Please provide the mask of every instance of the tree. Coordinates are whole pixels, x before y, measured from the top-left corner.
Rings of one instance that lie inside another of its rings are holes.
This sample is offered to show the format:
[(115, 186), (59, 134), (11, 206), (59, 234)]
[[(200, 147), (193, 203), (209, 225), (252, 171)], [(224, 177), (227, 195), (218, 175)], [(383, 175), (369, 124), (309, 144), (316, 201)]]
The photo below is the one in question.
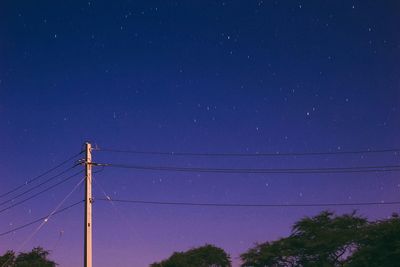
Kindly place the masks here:
[(358, 248), (358, 242), (361, 237), (361, 230), (367, 223), (367, 219), (356, 216), (355, 213), (340, 216), (336, 216), (330, 212), (325, 211), (314, 217), (305, 217), (294, 225), (290, 236), (270, 243), (268, 242), (257, 245), (241, 255), (241, 258), (243, 262), (242, 266), (247, 266), (262, 267), (269, 266), (273, 267), (288, 266), (321, 267), (336, 266), (342, 266), (347, 262), (348, 258)]
[(40, 247), (36, 247), (31, 251), (27, 253), (21, 253), (16, 257), (14, 251), (8, 251), (2, 256), (0, 256), (0, 266), (9, 267), (54, 267), (57, 265), (55, 262), (48, 259), (49, 252)]
[(361, 267), (365, 266), (374, 267), (379, 267), (383, 266), (388, 267), (392, 267), (399, 266), (400, 260), (400, 220), (396, 214), (392, 218), (370, 223), (364, 230), (363, 236), (359, 242), (359, 248), (351, 257), (347, 266), (350, 267)]
[(15, 261), (15, 254), (14, 252), (9, 250), (2, 256), (0, 256), (0, 266), (5, 267), (12, 267), (15, 265), (13, 265)]
[(211, 245), (207, 245), (200, 247), (191, 249), (185, 252), (176, 252), (171, 255), (168, 259), (164, 260), (159, 263), (154, 263), (149, 266), (152, 267), (230, 267), (231, 263), (229, 255), (222, 249)]
[(290, 239), (290, 244), (295, 255), (298, 259), (298, 263), (303, 266), (341, 266), (345, 263), (347, 258), (357, 247), (358, 241), (361, 236), (361, 231), (367, 224), (367, 219), (356, 216), (355, 211), (351, 214), (347, 214), (335, 217), (333, 213), (326, 211), (312, 218), (307, 217), (301, 220), (294, 225)]
[(287, 242), (287, 239), (282, 239), (272, 242), (268, 242), (257, 244), (246, 252), (241, 255), (241, 258), (243, 262), (242, 266), (261, 267), (269, 266), (272, 267), (282, 267), (295, 266), (295, 259), (289, 255), (293, 254), (289, 252), (289, 246), (284, 243)]

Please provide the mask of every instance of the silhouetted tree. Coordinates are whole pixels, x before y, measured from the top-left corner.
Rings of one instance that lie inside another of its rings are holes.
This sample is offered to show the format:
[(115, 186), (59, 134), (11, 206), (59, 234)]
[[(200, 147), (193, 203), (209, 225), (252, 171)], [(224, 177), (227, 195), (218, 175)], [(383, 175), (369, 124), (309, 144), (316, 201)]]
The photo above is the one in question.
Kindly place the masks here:
[(291, 246), (284, 244), (289, 240), (285, 239), (281, 239), (273, 242), (266, 242), (261, 244), (257, 244), (246, 252), (241, 255), (241, 258), (243, 262), (242, 266), (255, 267), (263, 267), (267, 266), (276, 267), (281, 267), (296, 266), (296, 259), (291, 256), (290, 247)]
[(150, 267), (230, 267), (231, 263), (229, 255), (222, 249), (211, 245), (206, 245), (201, 247), (200, 247), (189, 250), (185, 252), (176, 252), (171, 255), (168, 259), (160, 262), (151, 264)]
[(27, 253), (21, 253), (16, 257), (14, 251), (7, 251), (4, 255), (0, 257), (0, 266), (9, 267), (55, 267), (56, 263), (48, 259), (49, 252), (40, 247), (36, 247), (31, 251)]
[(396, 214), (392, 218), (370, 223), (364, 230), (363, 236), (359, 242), (359, 248), (351, 257), (347, 266), (350, 267), (362, 267), (366, 266), (373, 267), (394, 267), (400, 265), (400, 220)]
[(5, 267), (10, 267), (14, 266), (15, 258), (15, 253), (12, 251), (7, 251), (4, 255), (0, 256), (0, 266)]
[(363, 227), (367, 225), (367, 219), (356, 216), (354, 212), (348, 215), (336, 216), (330, 212), (324, 212), (312, 218), (305, 218), (296, 223), (293, 228), (293, 232), (290, 238), (291, 242), (289, 244), (294, 248), (301, 248), (293, 251), (297, 252), (294, 256), (298, 257), (299, 263), (303, 266), (342, 266), (348, 257), (357, 247), (357, 243), (361, 236)]
[(356, 216), (355, 213), (339, 216), (335, 216), (330, 212), (325, 211), (314, 217), (307, 217), (302, 219), (293, 226), (292, 233), (288, 238), (283, 238), (277, 241), (258, 244), (240, 256), (243, 262), (242, 266), (264, 267), (269, 266), (273, 267), (288, 266), (320, 267), (329, 266), (343, 266), (347, 261), (349, 256), (357, 249), (359, 241), (363, 233), (362, 229), (367, 225), (367, 220), (363, 218)]

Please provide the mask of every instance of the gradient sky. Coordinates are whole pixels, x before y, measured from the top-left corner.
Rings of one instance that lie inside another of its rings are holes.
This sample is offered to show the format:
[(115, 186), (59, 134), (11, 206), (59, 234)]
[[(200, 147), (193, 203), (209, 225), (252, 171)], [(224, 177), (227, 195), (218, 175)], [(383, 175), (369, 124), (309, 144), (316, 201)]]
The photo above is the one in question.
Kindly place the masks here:
[[(400, 148), (400, 27), (400, 1), (88, 1), (9, 1), (0, 2), (0, 192), (5, 192), (48, 169), (81, 149), (86, 139), (99, 147), (152, 151), (231, 152), (237, 153), (337, 151)], [(157, 206), (99, 202), (94, 203), (94, 266), (144, 266), (167, 257), (173, 252), (209, 243), (222, 247), (231, 255), (235, 266), (239, 265), (238, 256), (256, 242), (271, 240), (290, 234), (290, 226), (303, 216), (316, 214), (325, 208), (232, 208)], [(96, 167), (94, 195), (128, 199), (231, 203), (295, 203), (400, 201), (400, 181), (397, 173), (317, 174), (298, 175), (288, 174), (267, 175), (172, 173), (102, 168)], [(398, 164), (400, 157), (396, 153), (362, 155), (262, 158), (220, 158), (135, 155), (94, 151), (94, 161), (150, 165), (251, 168), (335, 167)], [(10, 249), (27, 251), (38, 244), (52, 251), (51, 258), (64, 267), (81, 266), (83, 259), (83, 205), (53, 217), (32, 239), (24, 243), (39, 224), (0, 238), (0, 254)], [(1, 232), (48, 214), (68, 194), (81, 178), (76, 177), (59, 187), (1, 214), (0, 227)], [(399, 206), (370, 206), (358, 208), (359, 213), (372, 219), (383, 218), (398, 210)], [(67, 205), (83, 198), (84, 189), (81, 185), (65, 203)], [(340, 213), (352, 211), (355, 207), (329, 209)]]

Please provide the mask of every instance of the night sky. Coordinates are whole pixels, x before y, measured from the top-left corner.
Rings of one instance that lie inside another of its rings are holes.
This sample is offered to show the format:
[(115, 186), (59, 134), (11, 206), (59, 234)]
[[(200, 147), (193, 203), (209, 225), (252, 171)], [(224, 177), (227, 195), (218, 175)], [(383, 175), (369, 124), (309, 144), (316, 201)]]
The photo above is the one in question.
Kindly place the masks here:
[[(9, 1), (0, 2), (0, 193), (10, 190), (80, 151), (86, 140), (99, 148), (147, 151), (220, 153), (257, 153), (333, 152), (400, 148), (400, 1), (80, 1)], [(144, 266), (167, 257), (174, 252), (210, 243), (221, 247), (231, 254), (235, 267), (239, 264), (238, 256), (254, 244), (288, 235), (292, 224), (304, 216), (313, 216), (326, 207), (248, 208), (164, 206), (95, 201), (93, 211), (94, 266)], [(396, 172), (327, 174), (230, 174), (170, 172), (94, 167), (94, 196), (137, 200), (218, 203), (256, 203), (273, 204), (400, 201), (400, 181)], [(392, 153), (267, 157), (225, 157), (154, 155), (93, 151), (94, 161), (136, 165), (229, 168), (312, 168), (387, 165), (399, 165), (400, 153)], [(27, 239), (41, 223), (36, 224), (0, 238), (0, 254), (9, 249), (25, 251), (39, 245), (52, 251), (51, 258), (64, 267), (81, 266), (83, 261), (83, 204), (54, 216), (31, 239)], [(0, 214), (0, 233), (46, 215), (55, 208), (84, 176), (80, 175), (48, 192)], [(399, 210), (399, 205), (329, 207), (339, 214), (357, 209), (360, 214), (371, 219), (384, 218)], [(83, 199), (84, 187), (80, 184), (63, 206)], [(63, 177), (84, 168), (80, 165)], [(73, 160), (59, 170), (74, 165)]]

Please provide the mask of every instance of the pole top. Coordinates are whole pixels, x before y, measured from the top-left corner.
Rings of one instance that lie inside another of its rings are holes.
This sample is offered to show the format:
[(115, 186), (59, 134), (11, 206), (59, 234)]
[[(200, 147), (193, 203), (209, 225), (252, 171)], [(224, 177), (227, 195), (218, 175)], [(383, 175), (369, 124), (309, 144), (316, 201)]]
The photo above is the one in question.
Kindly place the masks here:
[(82, 151), (87, 151), (85, 152), (92, 151), (92, 147), (91, 143), (87, 142), (86, 142), (83, 144)]
[(87, 148), (91, 148), (92, 147), (91, 143), (87, 141), (87, 142), (84, 143), (84, 146)]

